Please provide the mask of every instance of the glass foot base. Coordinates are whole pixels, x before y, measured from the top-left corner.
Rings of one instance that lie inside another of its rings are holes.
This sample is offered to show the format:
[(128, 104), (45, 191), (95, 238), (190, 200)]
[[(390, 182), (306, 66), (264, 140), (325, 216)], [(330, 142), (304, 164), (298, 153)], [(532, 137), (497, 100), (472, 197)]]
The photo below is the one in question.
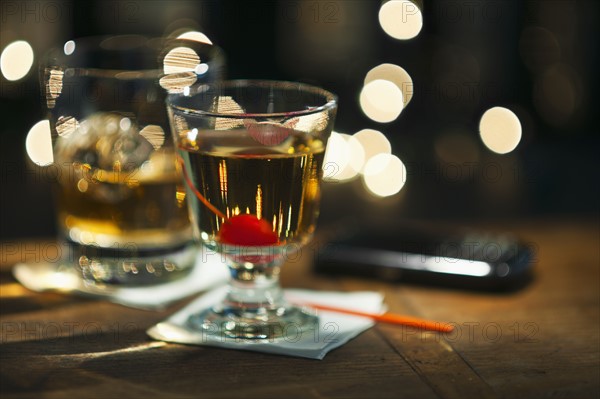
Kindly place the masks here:
[(215, 307), (190, 317), (188, 323), (192, 328), (199, 330), (213, 338), (228, 338), (263, 341), (269, 341), (289, 338), (296, 341), (305, 331), (318, 329), (319, 318), (296, 307), (290, 306), (283, 306), (272, 309), (268, 308), (244, 309), (232, 307)]
[(66, 265), (71, 265), (81, 277), (85, 284), (97, 286), (108, 286), (118, 288), (154, 286), (174, 281), (189, 275), (193, 269), (198, 252), (198, 246), (191, 242), (175, 248), (166, 248), (147, 250), (127, 249), (115, 249), (86, 246), (71, 242), (67, 242), (68, 249), (65, 253), (69, 255), (60, 261)]

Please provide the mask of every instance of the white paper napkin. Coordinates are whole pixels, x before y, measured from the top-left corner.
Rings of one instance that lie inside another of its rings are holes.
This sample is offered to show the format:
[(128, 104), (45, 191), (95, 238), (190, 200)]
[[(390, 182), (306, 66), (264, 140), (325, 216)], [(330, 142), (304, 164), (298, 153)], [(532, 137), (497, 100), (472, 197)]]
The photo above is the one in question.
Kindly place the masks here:
[[(211, 335), (191, 328), (188, 323), (189, 317), (206, 309), (221, 300), (226, 292), (227, 287), (222, 287), (204, 294), (187, 306), (164, 321), (150, 328), (147, 332), (154, 339), (177, 343), (212, 346), (234, 349), (253, 351), (315, 359), (323, 359), (328, 352), (344, 344), (362, 332), (371, 327), (375, 323), (369, 318), (361, 317), (334, 312), (324, 311), (315, 312), (319, 318), (318, 325), (307, 327), (301, 331), (295, 329), (282, 337), (267, 342), (237, 339)], [(293, 298), (295, 302), (303, 302), (326, 305), (374, 313), (382, 313), (385, 309), (382, 295), (375, 292), (355, 292), (351, 293), (331, 292), (322, 292), (292, 289), (286, 289), (285, 293), (286, 297)]]
[(101, 289), (85, 284), (76, 271), (53, 263), (21, 263), (14, 266), (13, 274), (18, 281), (28, 289), (39, 292), (48, 291), (57, 291), (74, 295), (98, 297), (129, 307), (148, 310), (159, 310), (176, 301), (205, 290), (214, 288), (223, 284), (227, 281), (229, 274), (226, 266), (221, 260), (219, 256), (204, 256), (204, 252), (201, 252), (191, 273), (182, 279), (160, 285), (142, 287)]

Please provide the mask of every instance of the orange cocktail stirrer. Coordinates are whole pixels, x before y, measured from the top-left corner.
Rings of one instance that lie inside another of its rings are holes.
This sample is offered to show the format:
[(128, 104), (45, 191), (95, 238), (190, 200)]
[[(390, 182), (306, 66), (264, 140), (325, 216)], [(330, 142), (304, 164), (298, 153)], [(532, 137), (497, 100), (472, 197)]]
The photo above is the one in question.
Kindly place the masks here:
[(295, 303), (300, 306), (307, 306), (315, 309), (366, 317), (370, 318), (378, 322), (382, 322), (391, 324), (402, 325), (433, 331), (444, 332), (450, 332), (453, 330), (453, 326), (447, 323), (440, 322), (421, 319), (413, 317), (390, 313), (378, 314), (352, 310), (348, 309), (319, 304), (300, 302), (302, 303)]
[(183, 175), (186, 182), (188, 186), (200, 201), (208, 208), (214, 213), (218, 216), (224, 219), (227, 219), (226, 215), (224, 214), (208, 201), (196, 188), (189, 177), (185, 169), (184, 165), (184, 161), (179, 157), (178, 160), (182, 169)]

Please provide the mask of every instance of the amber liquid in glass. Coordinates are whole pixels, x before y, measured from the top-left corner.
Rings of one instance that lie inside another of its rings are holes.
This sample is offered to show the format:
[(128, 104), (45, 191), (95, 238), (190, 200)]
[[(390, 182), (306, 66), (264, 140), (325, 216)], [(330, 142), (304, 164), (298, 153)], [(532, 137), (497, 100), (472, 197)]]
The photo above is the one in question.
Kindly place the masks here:
[[(259, 143), (242, 130), (203, 132), (201, 140), (189, 140), (187, 134), (182, 134), (179, 145), (180, 154), (196, 188), (211, 204), (228, 218), (244, 213), (254, 215), (269, 222), (279, 239), (280, 244), (305, 244), (311, 237), (315, 227), (320, 197), (319, 181), (322, 175), (322, 166), (324, 155), (324, 143), (305, 133), (295, 132), (277, 146), (266, 146)], [(192, 210), (191, 217), (198, 227), (203, 241), (210, 247), (215, 248), (218, 244), (218, 233), (223, 219), (194, 197), (190, 202)]]
[(75, 163), (64, 165), (58, 195), (59, 219), (63, 233), (69, 240), (82, 244), (91, 244), (101, 247), (122, 247), (132, 243), (138, 248), (163, 248), (177, 245), (190, 241), (191, 230), (181, 173), (176, 166), (174, 153), (154, 153), (148, 162), (140, 168), (126, 171), (93, 169), (88, 165)]

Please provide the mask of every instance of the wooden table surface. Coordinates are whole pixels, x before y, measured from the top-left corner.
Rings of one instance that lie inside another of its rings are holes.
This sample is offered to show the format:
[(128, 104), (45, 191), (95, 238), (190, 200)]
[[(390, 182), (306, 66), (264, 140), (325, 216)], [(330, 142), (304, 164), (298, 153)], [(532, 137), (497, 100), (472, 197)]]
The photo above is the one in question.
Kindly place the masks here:
[(187, 303), (183, 301), (163, 312), (134, 310), (110, 303), (46, 293), (33, 293), (23, 288), (11, 277), (10, 268), (16, 262), (35, 255), (42, 245), (19, 243), (20, 253), (10, 256), (2, 254), (1, 279), (0, 398), (167, 397), (171, 398), (294, 397), (331, 398), (399, 397), (416, 398), (530, 398), (545, 397), (598, 398), (600, 394), (599, 327), (600, 242), (598, 219), (585, 222), (563, 221), (510, 224), (487, 226), (498, 231), (507, 227), (537, 247), (535, 280), (523, 290), (510, 294), (491, 294), (370, 281), (353, 278), (331, 278), (312, 274), (309, 257), (284, 268), (282, 279), (285, 286), (318, 289), (351, 290), (376, 290), (384, 293), (390, 311), (456, 323), (456, 332), (446, 336), (388, 325), (377, 325), (328, 355), (321, 361), (206, 347), (195, 347), (151, 341), (144, 331)]

